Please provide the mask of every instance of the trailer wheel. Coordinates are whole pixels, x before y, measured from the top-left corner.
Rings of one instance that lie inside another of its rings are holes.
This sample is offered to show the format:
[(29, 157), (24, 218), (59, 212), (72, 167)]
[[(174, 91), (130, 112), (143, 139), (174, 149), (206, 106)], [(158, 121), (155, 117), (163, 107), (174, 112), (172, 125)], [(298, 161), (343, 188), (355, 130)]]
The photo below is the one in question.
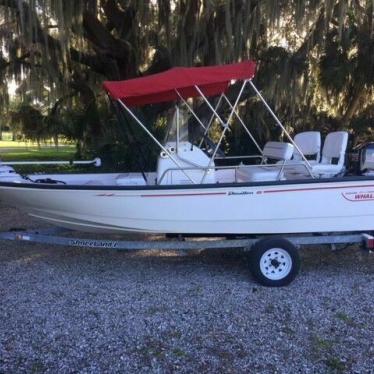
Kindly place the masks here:
[(272, 238), (262, 239), (255, 244), (249, 254), (250, 269), (255, 279), (261, 284), (265, 286), (278, 287), (285, 286), (294, 280), (298, 273), (300, 268), (300, 257), (297, 248), (289, 241), (283, 238), (273, 237)]

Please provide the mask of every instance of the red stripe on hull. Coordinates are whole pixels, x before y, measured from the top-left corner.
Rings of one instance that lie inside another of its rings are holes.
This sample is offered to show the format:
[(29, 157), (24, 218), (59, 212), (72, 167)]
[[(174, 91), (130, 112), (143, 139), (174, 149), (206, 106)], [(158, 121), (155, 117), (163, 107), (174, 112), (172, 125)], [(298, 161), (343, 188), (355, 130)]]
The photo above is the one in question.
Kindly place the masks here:
[(341, 186), (327, 187), (307, 188), (293, 189), (273, 190), (267, 190), (262, 192), (265, 193), (271, 193), (290, 192), (301, 192), (308, 191), (321, 190), (340, 189), (359, 188), (365, 188), (374, 187), (374, 185), (356, 185), (354, 186)]
[(222, 193), (199, 193), (181, 194), (166, 194), (148, 195), (141, 195), (141, 197), (153, 198), (154, 197), (172, 197), (197, 196), (211, 196), (222, 195), (226, 195), (226, 192)]

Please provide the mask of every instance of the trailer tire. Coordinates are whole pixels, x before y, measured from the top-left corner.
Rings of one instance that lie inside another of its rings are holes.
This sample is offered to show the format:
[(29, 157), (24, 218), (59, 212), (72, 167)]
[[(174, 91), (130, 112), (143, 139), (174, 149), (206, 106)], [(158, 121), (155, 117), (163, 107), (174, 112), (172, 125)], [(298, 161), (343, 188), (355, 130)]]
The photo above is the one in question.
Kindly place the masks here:
[(249, 264), (251, 272), (255, 279), (262, 285), (272, 287), (279, 287), (288, 285), (294, 280), (298, 273), (300, 268), (300, 257), (297, 248), (289, 241), (281, 237), (272, 237), (260, 240), (252, 246), (253, 247), (249, 253)]

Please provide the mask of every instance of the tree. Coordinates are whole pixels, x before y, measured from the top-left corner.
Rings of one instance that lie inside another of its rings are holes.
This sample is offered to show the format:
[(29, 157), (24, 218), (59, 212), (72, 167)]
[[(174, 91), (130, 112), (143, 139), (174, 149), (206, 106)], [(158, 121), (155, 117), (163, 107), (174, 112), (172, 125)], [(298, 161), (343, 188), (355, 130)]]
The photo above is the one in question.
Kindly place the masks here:
[(45, 128), (45, 124), (43, 116), (41, 112), (32, 106), (28, 104), (21, 104), (17, 111), (10, 114), (14, 125), (13, 129), (24, 135), (26, 139), (29, 139), (38, 143), (38, 146), (40, 146), (41, 141), (45, 139), (47, 135)]
[[(19, 95), (24, 97), (31, 93), (35, 100), (48, 104), (50, 112), (58, 102), (58, 115), (64, 117), (63, 111), (77, 110), (83, 115), (85, 127), (81, 132), (84, 148), (98, 149), (108, 137), (106, 122), (111, 122), (109, 117), (103, 118), (101, 107), (106, 105), (100, 87), (103, 80), (125, 79), (161, 71), (175, 65), (205, 65), (230, 62), (250, 58), (259, 62), (257, 85), (261, 88), (282, 119), (291, 130), (298, 131), (323, 125), (327, 129), (336, 127), (352, 129), (360, 135), (363, 130), (362, 126), (355, 127), (361, 117), (366, 116), (373, 106), (374, 67), (373, 38), (373, 2), (368, 0), (297, 1), (221, 0), (159, 0), (155, 1), (127, 0), (0, 0), (0, 39), (6, 55), (0, 56), (0, 74), (3, 92), (8, 78), (14, 76), (20, 84)], [(270, 119), (248, 92), (241, 107), (247, 121), (259, 130), (259, 137), (264, 139), (270, 135), (266, 124)], [(153, 107), (147, 114), (152, 122), (166, 107)], [(231, 150), (242, 142), (231, 139)], [(238, 128), (235, 132), (240, 141), (241, 133)]]

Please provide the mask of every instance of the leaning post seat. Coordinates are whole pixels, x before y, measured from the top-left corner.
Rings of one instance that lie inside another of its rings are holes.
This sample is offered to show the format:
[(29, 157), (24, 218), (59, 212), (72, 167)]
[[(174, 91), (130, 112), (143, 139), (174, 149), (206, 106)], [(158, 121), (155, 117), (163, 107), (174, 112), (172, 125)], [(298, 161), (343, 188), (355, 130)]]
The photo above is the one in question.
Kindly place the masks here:
[(312, 172), (314, 176), (322, 178), (334, 177), (344, 172), (345, 168), (345, 157), (348, 141), (348, 133), (345, 131), (337, 131), (328, 134), (323, 145), (321, 161), (318, 163), (312, 165)]
[[(310, 156), (310, 161), (319, 162), (320, 158), (321, 146), (321, 135), (319, 131), (307, 131), (296, 134), (294, 138), (294, 141), (298, 148), (300, 149), (304, 156)], [(293, 154), (292, 160), (298, 161), (302, 161), (302, 157), (296, 147)]]
[[(293, 140), (296, 145), (300, 150), (303, 155), (308, 159), (309, 164), (313, 165), (320, 161), (321, 147), (321, 133), (318, 131), (307, 131), (296, 134)], [(306, 177), (311, 176), (309, 171), (303, 158), (298, 149), (295, 146), (293, 154), (292, 159), (286, 162), (285, 174), (287, 178), (293, 179), (298, 176)]]
[(294, 146), (290, 143), (270, 141), (266, 143), (263, 149), (263, 157), (267, 159), (276, 160), (282, 162), (275, 164), (265, 164), (261, 166), (247, 166), (243, 165), (238, 168), (236, 176), (238, 182), (257, 181), (272, 181), (280, 179), (284, 179), (283, 172), (283, 165), (286, 161), (291, 159), (294, 150)]
[(205, 171), (210, 162), (210, 158), (199, 148), (186, 141), (182, 142), (179, 142), (178, 149), (175, 142), (169, 142), (165, 144), (165, 147), (175, 160), (181, 166), (184, 171), (179, 170), (177, 165), (173, 161), (166, 152), (162, 151), (158, 157), (157, 168), (157, 183), (163, 185), (189, 184), (194, 183), (188, 178), (190, 178), (196, 183), (201, 183), (204, 177), (203, 183), (216, 183), (215, 172), (215, 165), (213, 161), (211, 162), (209, 171)]

